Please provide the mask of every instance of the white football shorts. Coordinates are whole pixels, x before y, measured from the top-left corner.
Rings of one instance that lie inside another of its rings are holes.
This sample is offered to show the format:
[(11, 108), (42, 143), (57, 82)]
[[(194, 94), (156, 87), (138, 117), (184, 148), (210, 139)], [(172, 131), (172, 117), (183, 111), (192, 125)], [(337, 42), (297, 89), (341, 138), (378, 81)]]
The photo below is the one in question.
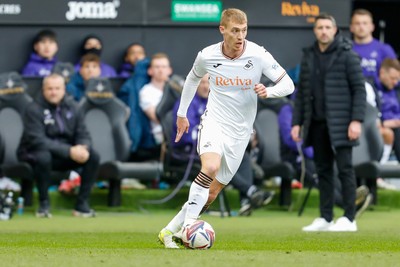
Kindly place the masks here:
[(197, 151), (199, 155), (211, 152), (219, 154), (221, 157), (221, 161), (220, 168), (217, 174), (216, 179), (222, 184), (227, 185), (237, 171), (242, 161), (245, 150), (248, 144), (249, 140), (245, 139), (237, 139), (229, 136), (223, 133), (221, 127), (213, 119), (207, 116), (207, 110), (203, 116), (202, 115), (198, 136)]

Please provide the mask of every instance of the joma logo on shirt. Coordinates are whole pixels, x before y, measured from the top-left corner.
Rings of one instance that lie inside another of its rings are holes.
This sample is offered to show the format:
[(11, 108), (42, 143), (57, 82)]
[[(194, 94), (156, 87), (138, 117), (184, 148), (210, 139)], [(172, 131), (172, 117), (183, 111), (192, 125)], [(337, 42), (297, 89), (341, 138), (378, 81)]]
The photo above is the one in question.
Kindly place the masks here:
[(215, 82), (216, 85), (219, 86), (240, 86), (247, 85), (245, 86), (252, 85), (252, 80), (250, 79), (242, 79), (237, 76), (234, 78), (225, 78), (217, 76)]

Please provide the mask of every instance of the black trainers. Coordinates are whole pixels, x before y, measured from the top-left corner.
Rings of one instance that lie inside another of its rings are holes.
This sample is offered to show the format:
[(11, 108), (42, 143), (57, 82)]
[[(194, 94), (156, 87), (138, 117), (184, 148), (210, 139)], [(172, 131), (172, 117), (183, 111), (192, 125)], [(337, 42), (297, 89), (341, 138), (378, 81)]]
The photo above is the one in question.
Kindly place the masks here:
[(45, 201), (40, 201), (39, 206), (39, 208), (36, 213), (36, 217), (41, 218), (51, 218), (52, 216), (52, 214), (50, 212), (50, 205), (48, 200), (43, 200)]
[(256, 209), (266, 205), (270, 203), (272, 200), (274, 196), (275, 192), (273, 191), (266, 191), (258, 190), (252, 194), (250, 198), (250, 200), (252, 208)]
[(275, 191), (267, 191), (263, 193), (265, 194), (264, 195), (263, 204), (261, 205), (265, 206), (267, 205), (272, 201), (275, 194)]
[(89, 207), (88, 203), (86, 202), (85, 202), (77, 205), (73, 211), (73, 216), (77, 217), (88, 218), (95, 217), (95, 211)]
[(241, 206), (239, 210), (239, 216), (250, 216), (252, 212), (252, 207), (249, 199), (246, 198), (241, 201)]

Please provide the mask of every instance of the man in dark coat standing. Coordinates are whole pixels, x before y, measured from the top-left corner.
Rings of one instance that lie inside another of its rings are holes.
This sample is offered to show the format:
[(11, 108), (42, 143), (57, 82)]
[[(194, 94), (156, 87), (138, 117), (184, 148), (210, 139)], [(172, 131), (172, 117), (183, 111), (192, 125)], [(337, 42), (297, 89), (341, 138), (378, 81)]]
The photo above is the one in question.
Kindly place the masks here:
[[(364, 118), (366, 99), (364, 80), (358, 56), (352, 50), (351, 42), (338, 34), (335, 18), (327, 14), (321, 14), (315, 19), (314, 32), (317, 40), (314, 45), (304, 50), (301, 66), (300, 78), (293, 117), (291, 134), (293, 139), (298, 142), (304, 139), (304, 146), (313, 146), (315, 162), (319, 179), (320, 201), (320, 218), (315, 219), (312, 224), (303, 227), (303, 231), (357, 231), (355, 216), (355, 205), (356, 181), (352, 164), (352, 147), (358, 144), (358, 139), (361, 133), (361, 124)], [(343, 189), (344, 216), (333, 222), (334, 191), (334, 162), (336, 162)]]
[(81, 169), (81, 183), (73, 215), (81, 217), (94, 217), (94, 211), (90, 209), (88, 201), (91, 189), (96, 177), (100, 159), (98, 154), (91, 146), (91, 139), (85, 125), (83, 114), (78, 108), (77, 103), (70, 97), (66, 95), (65, 83), (63, 77), (58, 74), (52, 74), (44, 78), (43, 83), (42, 95), (36, 102), (32, 102), (26, 109), (24, 121), (24, 132), (22, 136), (18, 154), (19, 159), (27, 162), (32, 165), (34, 176), (37, 182), (39, 197), (39, 208), (36, 214), (39, 217), (51, 217), (48, 191), (48, 187), (50, 183), (50, 174), (51, 170), (64, 170)]

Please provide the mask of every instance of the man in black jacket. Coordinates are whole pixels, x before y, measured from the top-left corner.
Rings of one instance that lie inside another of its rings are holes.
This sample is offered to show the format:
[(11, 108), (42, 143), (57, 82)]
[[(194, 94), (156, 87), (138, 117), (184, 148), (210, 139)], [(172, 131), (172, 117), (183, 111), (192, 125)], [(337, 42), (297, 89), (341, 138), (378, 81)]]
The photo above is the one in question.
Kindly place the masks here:
[[(321, 217), (316, 219), (309, 226), (303, 227), (303, 231), (357, 231), (357, 226), (355, 220), (355, 205), (356, 181), (352, 165), (352, 147), (358, 144), (358, 139), (361, 133), (361, 123), (364, 119), (366, 96), (363, 76), (358, 56), (352, 50), (351, 41), (344, 38), (338, 34), (335, 19), (327, 14), (321, 14), (315, 19), (314, 32), (317, 40), (314, 45), (304, 50), (301, 66), (300, 78), (293, 117), (291, 136), (296, 141), (304, 140), (304, 146), (312, 145), (314, 149), (314, 157), (319, 180), (320, 200), (320, 211)], [(343, 189), (342, 193), (343, 197), (344, 216), (333, 223), (334, 189), (333, 168), (335, 160)]]
[(89, 217), (94, 217), (94, 211), (89, 207), (88, 200), (93, 183), (95, 179), (99, 163), (99, 157), (96, 151), (91, 148), (91, 142), (89, 134), (84, 123), (83, 114), (79, 111), (77, 103), (70, 97), (66, 96), (65, 86), (63, 77), (57, 74), (52, 74), (43, 79), (42, 95), (37, 102), (32, 102), (27, 108), (24, 120), (24, 131), (18, 153), (20, 160), (26, 161), (32, 165), (38, 188), (40, 205), (36, 215), (39, 217), (51, 217), (48, 190), (51, 170), (68, 170), (80, 168), (82, 170), (81, 175), (81, 184), (75, 208), (73, 212), (74, 216)]

